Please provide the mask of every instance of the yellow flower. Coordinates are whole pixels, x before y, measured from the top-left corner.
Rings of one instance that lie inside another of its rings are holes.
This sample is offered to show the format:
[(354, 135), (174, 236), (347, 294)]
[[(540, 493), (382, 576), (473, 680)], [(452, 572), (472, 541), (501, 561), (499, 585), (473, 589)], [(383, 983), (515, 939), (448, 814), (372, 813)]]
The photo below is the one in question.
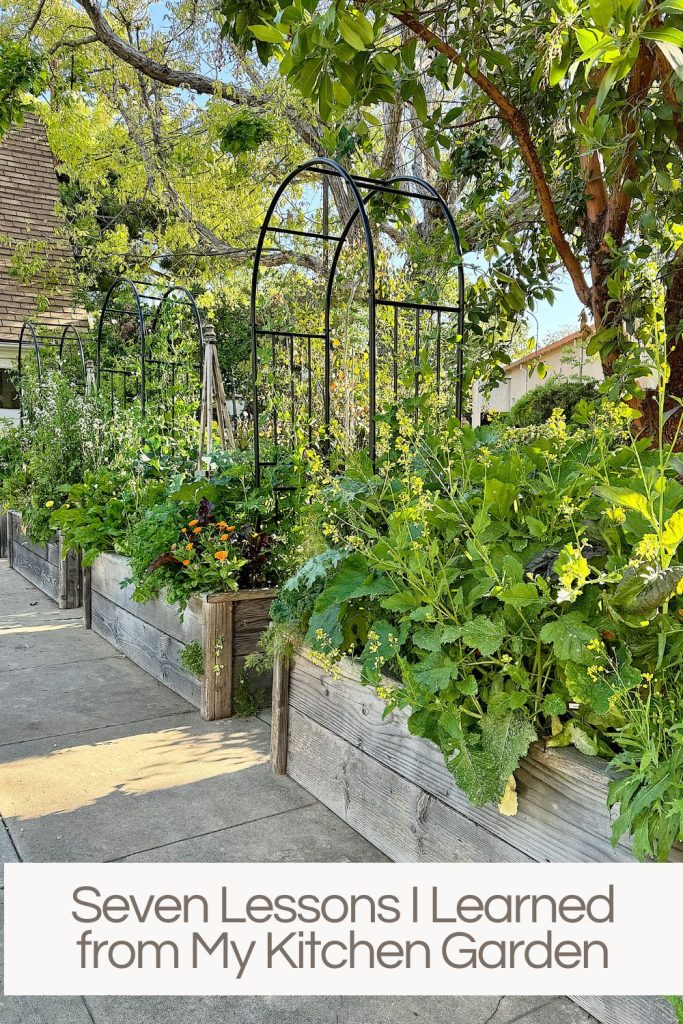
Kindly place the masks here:
[(52, 508), (54, 505), (54, 501), (52, 500), (45, 502), (45, 507), (48, 508)]
[(214, 558), (217, 560), (222, 561), (226, 559), (228, 555), (228, 551), (222, 550), (214, 553)]
[(194, 546), (192, 542), (188, 542), (186, 545), (186, 550), (192, 550)]

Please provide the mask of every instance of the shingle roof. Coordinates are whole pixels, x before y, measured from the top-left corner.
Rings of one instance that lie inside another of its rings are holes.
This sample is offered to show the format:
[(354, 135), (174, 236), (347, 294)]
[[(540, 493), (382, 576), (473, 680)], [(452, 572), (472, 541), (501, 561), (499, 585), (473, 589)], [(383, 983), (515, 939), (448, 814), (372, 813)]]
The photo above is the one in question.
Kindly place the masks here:
[(587, 336), (583, 330), (576, 331), (561, 338), (547, 344), (513, 361), (505, 367), (505, 373), (508, 373), (515, 368), (546, 356), (552, 352), (565, 347), (590, 336), (592, 332), (592, 328)]
[[(28, 319), (47, 325), (63, 325), (72, 320), (84, 321), (84, 313), (77, 305), (72, 289), (66, 280), (68, 266), (73, 258), (63, 222), (56, 211), (59, 194), (54, 158), (49, 146), (44, 126), (37, 117), (29, 114), (20, 128), (11, 131), (0, 141), (0, 340), (16, 342), (23, 322)], [(10, 272), (11, 257), (17, 246), (31, 241), (37, 242), (41, 250), (36, 254), (47, 264), (41, 274), (26, 283)], [(47, 299), (49, 309), (41, 310), (37, 301), (40, 294)]]

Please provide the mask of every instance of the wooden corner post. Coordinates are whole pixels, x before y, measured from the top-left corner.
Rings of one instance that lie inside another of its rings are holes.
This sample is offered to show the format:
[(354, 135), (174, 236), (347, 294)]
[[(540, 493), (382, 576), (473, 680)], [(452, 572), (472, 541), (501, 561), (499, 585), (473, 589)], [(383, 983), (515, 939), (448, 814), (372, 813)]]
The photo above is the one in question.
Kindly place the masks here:
[(289, 687), (290, 664), (288, 659), (279, 654), (275, 660), (273, 667), (272, 709), (271, 740), (271, 761), (272, 769), (275, 774), (282, 775), (287, 774), (288, 723)]
[(204, 669), (201, 693), (201, 717), (210, 721), (230, 717), (232, 713), (233, 691), (233, 624), (234, 602), (219, 595), (211, 595), (202, 602), (202, 634), (204, 657)]

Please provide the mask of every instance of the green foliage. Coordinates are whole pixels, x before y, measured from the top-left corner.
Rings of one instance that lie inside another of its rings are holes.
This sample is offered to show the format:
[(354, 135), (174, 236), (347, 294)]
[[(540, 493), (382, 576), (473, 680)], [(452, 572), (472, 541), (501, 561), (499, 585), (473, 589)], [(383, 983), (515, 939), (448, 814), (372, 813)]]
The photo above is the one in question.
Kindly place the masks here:
[(220, 132), (220, 147), (222, 151), (235, 156), (257, 150), (264, 143), (272, 141), (274, 137), (274, 129), (272, 124), (268, 119), (252, 110), (242, 108), (232, 115)]
[(204, 668), (204, 657), (202, 644), (198, 641), (192, 641), (184, 646), (180, 654), (180, 663), (187, 671), (198, 677), (203, 676)]
[(163, 495), (163, 485), (157, 480), (146, 480), (140, 475), (127, 475), (103, 469), (96, 473), (85, 473), (83, 482), (69, 487), (64, 503), (53, 511), (50, 521), (51, 528), (62, 530), (64, 549), (80, 549), (84, 566), (91, 565), (98, 554), (107, 552), (124, 553), (127, 549), (127, 538), (135, 522), (145, 508), (150, 506)]
[[(262, 700), (263, 694), (249, 684), (248, 679), (241, 675), (236, 682), (233, 693), (232, 700), (234, 714), (239, 717), (253, 717), (257, 715), (263, 706)], [(202, 645), (198, 640), (185, 645), (180, 654), (180, 664), (189, 672), (198, 677), (203, 676), (204, 668), (204, 653)]]
[(597, 382), (590, 378), (569, 378), (553, 377), (530, 390), (515, 402), (504, 418), (506, 424), (517, 427), (538, 426), (546, 423), (556, 408), (561, 409), (568, 421), (572, 417), (575, 407), (581, 402), (595, 402), (598, 396)]
[(42, 57), (25, 42), (14, 42), (8, 39), (0, 39), (0, 138), (14, 126), (20, 126), (23, 122), (24, 114), (32, 108), (34, 98), (41, 92), (46, 82)]
[(0, 479), (8, 478), (19, 468), (22, 456), (21, 435), (19, 428), (11, 423), (8, 419), (0, 418)]
[(676, 1015), (677, 1020), (679, 1024), (683, 1024), (683, 997), (679, 996), (672, 996), (674, 995), (666, 997), (672, 1006)]
[(623, 445), (627, 409), (592, 413), (589, 425), (569, 429), (556, 411), (543, 427), (463, 429), (452, 425), (439, 433), (419, 432), (407, 419), (377, 476), (356, 465), (342, 481), (328, 480), (313, 488), (315, 513), (332, 547), (310, 559), (282, 589), (272, 611), (276, 624), (305, 632), (305, 643), (330, 667), (346, 652), (359, 656), (362, 681), (376, 688), (389, 709), (410, 707), (409, 731), (437, 743), (459, 786), (475, 804), (503, 799), (510, 777), (536, 737), (555, 747), (572, 744), (584, 753), (611, 756), (627, 778), (613, 788), (611, 800), (622, 804), (614, 841), (626, 830), (633, 831), (636, 855), (667, 857), (673, 842), (683, 835), (680, 738), (683, 690), (679, 656), (683, 646), (680, 589), (683, 486), (677, 481), (676, 466), (644, 445)]
[(47, 542), (53, 531), (50, 522), (53, 508), (63, 500), (64, 489), (81, 481), (86, 465), (94, 465), (105, 452), (97, 451), (88, 432), (88, 424), (98, 413), (96, 400), (91, 401), (75, 396), (70, 382), (59, 372), (46, 374), (41, 383), (26, 376), (23, 385), (25, 428), (20, 434), (21, 460), (14, 459), (14, 471), (2, 480), (2, 503), (21, 513), (30, 538), (38, 542)]

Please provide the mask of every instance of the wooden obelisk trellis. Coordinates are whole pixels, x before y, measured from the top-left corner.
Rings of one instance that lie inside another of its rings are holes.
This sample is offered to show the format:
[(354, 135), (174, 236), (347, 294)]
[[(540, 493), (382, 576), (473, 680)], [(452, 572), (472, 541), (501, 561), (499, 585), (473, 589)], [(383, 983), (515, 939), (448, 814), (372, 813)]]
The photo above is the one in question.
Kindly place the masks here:
[(235, 447), (235, 440), (221, 373), (217, 352), (215, 331), (212, 325), (203, 325), (204, 351), (198, 455), (198, 470), (207, 474), (209, 462), (204, 460), (206, 456), (210, 456), (214, 448), (214, 421), (218, 429), (219, 449), (223, 451)]

